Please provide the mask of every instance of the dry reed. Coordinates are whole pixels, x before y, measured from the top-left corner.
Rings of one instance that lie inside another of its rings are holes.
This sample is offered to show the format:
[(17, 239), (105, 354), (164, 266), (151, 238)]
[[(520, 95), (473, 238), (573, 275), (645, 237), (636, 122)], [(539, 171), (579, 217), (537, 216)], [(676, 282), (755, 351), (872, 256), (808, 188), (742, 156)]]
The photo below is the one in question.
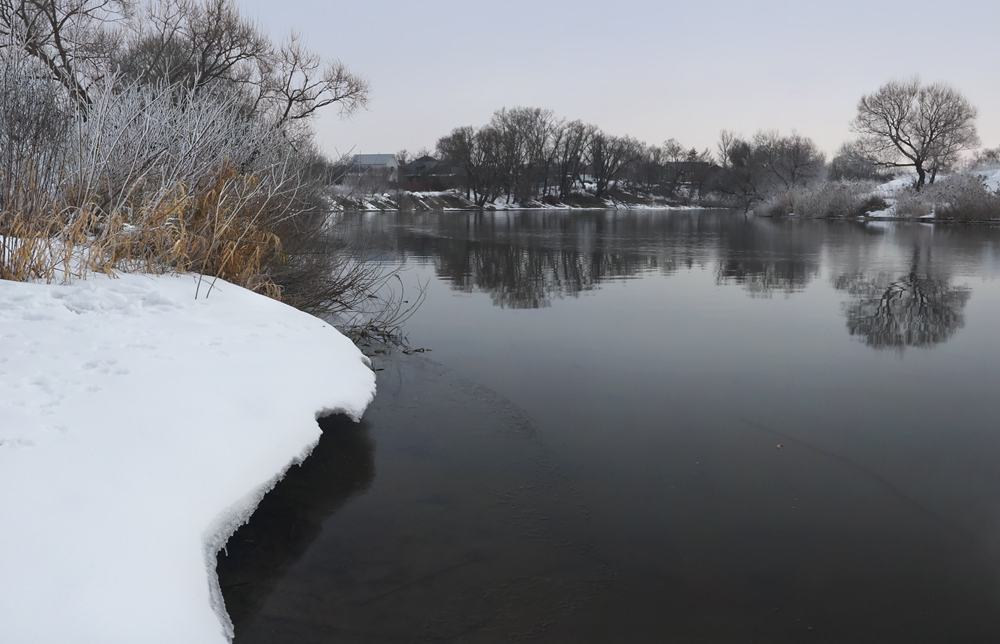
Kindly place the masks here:
[(283, 261), (281, 241), (275, 230), (291, 207), (285, 198), (273, 191), (262, 190), (258, 177), (239, 173), (233, 166), (226, 164), (197, 187), (177, 186), (151, 203), (128, 204), (109, 213), (102, 212), (92, 198), (72, 198), (83, 206), (63, 207), (53, 204), (47, 213), (33, 212), (31, 217), (18, 213), (6, 213), (0, 220), (0, 278), (14, 280), (68, 280), (85, 277), (87, 273), (144, 272), (150, 273), (195, 272), (210, 278), (220, 278), (280, 300), (280, 289), (269, 276), (268, 267)]

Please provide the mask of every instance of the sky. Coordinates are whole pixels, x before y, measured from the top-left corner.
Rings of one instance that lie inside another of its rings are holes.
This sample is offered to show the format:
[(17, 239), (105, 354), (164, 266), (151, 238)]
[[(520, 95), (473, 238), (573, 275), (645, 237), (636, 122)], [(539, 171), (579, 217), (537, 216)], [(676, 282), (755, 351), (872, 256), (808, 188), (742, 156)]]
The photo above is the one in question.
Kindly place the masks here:
[(687, 147), (714, 149), (721, 128), (749, 134), (763, 128), (808, 135), (830, 154), (851, 137), (849, 126), (859, 99), (889, 80), (919, 76), (923, 82), (945, 81), (960, 91), (979, 109), (978, 130), (985, 147), (1000, 146), (1000, 2), (989, 0), (836, 1), (716, 0), (594, 2), (587, 0), (443, 0), (403, 1), (236, 0), (278, 40), (294, 28), (316, 54), (339, 59), (372, 83), (369, 108), (343, 120), (330, 108), (316, 122), (317, 142), (327, 155), (433, 149), (437, 139), (459, 126), (485, 124), (496, 109), (519, 106), (547, 108), (561, 117), (593, 123), (608, 132), (658, 144), (673, 137)]

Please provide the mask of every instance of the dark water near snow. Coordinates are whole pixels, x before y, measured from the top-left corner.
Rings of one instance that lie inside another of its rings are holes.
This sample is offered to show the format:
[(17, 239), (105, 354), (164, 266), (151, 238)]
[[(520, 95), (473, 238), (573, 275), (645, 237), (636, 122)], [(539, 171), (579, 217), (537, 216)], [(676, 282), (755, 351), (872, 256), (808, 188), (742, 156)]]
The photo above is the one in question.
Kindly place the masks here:
[(362, 424), (329, 418), (317, 452), (275, 489), (220, 559), (220, 577), (240, 644), (263, 642), (906, 642), (1000, 642), (1000, 229), (745, 219), (739, 214), (706, 211), (632, 213), (437, 213), (363, 216), (380, 246), (409, 265), (408, 280), (428, 279), (427, 300), (406, 326), (412, 346), (433, 349), (422, 355), (379, 357), (379, 393)]

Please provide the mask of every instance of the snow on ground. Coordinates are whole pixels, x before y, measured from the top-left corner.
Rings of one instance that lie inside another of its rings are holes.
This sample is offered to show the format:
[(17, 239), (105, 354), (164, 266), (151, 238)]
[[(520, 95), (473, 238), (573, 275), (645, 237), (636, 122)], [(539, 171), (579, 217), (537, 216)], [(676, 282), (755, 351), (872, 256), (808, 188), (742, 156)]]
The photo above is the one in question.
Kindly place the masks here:
[(321, 320), (222, 281), (205, 297), (205, 284), (196, 300), (194, 277), (124, 275), (117, 279), (95, 277), (66, 286), (0, 281), (0, 595), (0, 641), (6, 643), (192, 644), (226, 642), (231, 633), (214, 570), (217, 551), (289, 466), (304, 459), (320, 437), (316, 416), (337, 410), (358, 418), (374, 394), (374, 375), (353, 343)]
[(984, 170), (977, 173), (983, 178), (984, 184), (988, 190), (995, 192), (1000, 192), (1000, 169), (995, 168), (990, 170)]
[(893, 179), (888, 182), (879, 185), (873, 190), (873, 194), (885, 197), (891, 197), (895, 196), (900, 192), (913, 186), (916, 174), (912, 173), (903, 173), (898, 175)]
[(872, 191), (872, 196), (879, 196), (883, 198), (887, 205), (886, 209), (870, 211), (866, 213), (869, 218), (878, 219), (890, 219), (897, 218), (897, 211), (898, 195), (903, 191), (913, 186), (916, 177), (915, 173), (904, 173), (898, 175), (893, 179), (888, 182), (876, 186)]

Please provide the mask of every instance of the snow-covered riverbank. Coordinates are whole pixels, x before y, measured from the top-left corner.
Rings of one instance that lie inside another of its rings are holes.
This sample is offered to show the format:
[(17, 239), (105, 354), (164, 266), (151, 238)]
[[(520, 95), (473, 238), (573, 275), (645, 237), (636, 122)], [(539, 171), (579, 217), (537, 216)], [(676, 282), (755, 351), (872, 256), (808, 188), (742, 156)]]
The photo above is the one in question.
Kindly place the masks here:
[(651, 195), (638, 195), (618, 192), (616, 198), (609, 197), (597, 198), (580, 190), (564, 201), (550, 200), (542, 201), (535, 199), (524, 202), (507, 202), (501, 199), (479, 206), (458, 189), (440, 192), (416, 192), (396, 191), (365, 195), (331, 196), (330, 205), (332, 211), (508, 211), (519, 210), (555, 210), (562, 211), (585, 210), (597, 211), (616, 210), (681, 210), (700, 209), (707, 206)]
[(359, 418), (374, 394), (374, 375), (355, 346), (323, 321), (222, 281), (196, 301), (194, 277), (126, 275), (116, 279), (97, 277), (63, 286), (0, 281), (0, 518), (0, 641), (7, 643), (224, 643), (232, 633), (214, 571), (216, 553), (288, 467), (306, 456), (319, 438), (316, 416), (338, 410)]

